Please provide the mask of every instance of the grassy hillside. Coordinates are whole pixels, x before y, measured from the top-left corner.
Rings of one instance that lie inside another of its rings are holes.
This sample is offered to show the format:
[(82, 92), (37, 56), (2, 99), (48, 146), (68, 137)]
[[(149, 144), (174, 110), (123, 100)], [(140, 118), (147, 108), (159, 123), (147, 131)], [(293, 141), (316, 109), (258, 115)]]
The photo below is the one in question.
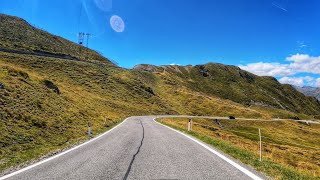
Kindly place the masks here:
[[(97, 53), (69, 41), (32, 27), (25, 21), (15, 17), (0, 15), (0, 110), (0, 171), (57, 150), (86, 139), (86, 131), (88, 120), (92, 125), (93, 136), (103, 131), (127, 117), (133, 115), (167, 114), (209, 115), (265, 118), (280, 117), (284, 118), (291, 117), (310, 118), (305, 114), (310, 114), (319, 109), (318, 102), (311, 98), (307, 98), (300, 93), (292, 90), (292, 96), (290, 87), (282, 86), (272, 79), (274, 85), (280, 86), (281, 90), (271, 90), (263, 78), (254, 76), (254, 83), (249, 83), (251, 74), (241, 70), (250, 77), (233, 81), (231, 85), (226, 85), (235, 75), (228, 71), (223, 74), (209, 74), (199, 66), (191, 67), (168, 67), (166, 72), (158, 71), (148, 72), (140, 69), (128, 70), (118, 67)], [(258, 92), (269, 92), (263, 93), (262, 104), (257, 97), (251, 101), (249, 95), (244, 96), (240, 87), (244, 87), (247, 95), (251, 89), (244, 86), (249, 86), (257, 91), (256, 96), (260, 96)], [(279, 103), (286, 108), (282, 108), (268, 98), (269, 93), (274, 97), (278, 98)], [(84, 51), (88, 52), (88, 59), (83, 55)], [(297, 96), (302, 102), (295, 100), (293, 96)], [(218, 65), (222, 67), (229, 68), (229, 66)], [(181, 73), (176, 69), (180, 69)]]
[[(162, 105), (160, 99), (148, 92), (148, 88), (138, 78), (132, 79), (130, 74), (124, 70), (106, 66), (101, 66), (80, 62), (69, 61), (53, 58), (47, 58), (21, 55), (0, 53), (0, 83), (4, 86), (0, 91), (0, 119), (1, 123), (0, 128), (1, 133), (0, 140), (0, 170), (8, 167), (45, 154), (55, 149), (59, 149), (75, 142), (86, 138), (86, 132), (87, 122), (90, 121), (92, 125), (92, 130), (94, 134), (100, 132), (106, 128), (130, 115), (174, 113), (164, 105)], [(47, 81), (52, 82), (59, 90), (60, 94), (56, 93), (53, 88), (47, 85)]]
[[(276, 179), (316, 179), (320, 178), (320, 124), (308, 124), (300, 122), (288, 121), (262, 121), (240, 120), (220, 120), (219, 124), (215, 121), (211, 119), (192, 118), (193, 126), (191, 134), (218, 148), (237, 159), (258, 169), (259, 170)], [(158, 121), (183, 131), (186, 131), (187, 127), (188, 118), (165, 118)], [(259, 141), (258, 128), (260, 128), (262, 133), (262, 140), (263, 144), (262, 151), (263, 159), (261, 163), (259, 160)]]
[(0, 40), (1, 38), (0, 45), (1, 49), (13, 50), (32, 53), (44, 53), (66, 57), (74, 58), (80, 60), (84, 60), (93, 62), (106, 63), (110, 63), (109, 60), (101, 56), (95, 51), (91, 50), (72, 42), (44, 31), (36, 28), (32, 26), (24, 20), (16, 17), (0, 14)]

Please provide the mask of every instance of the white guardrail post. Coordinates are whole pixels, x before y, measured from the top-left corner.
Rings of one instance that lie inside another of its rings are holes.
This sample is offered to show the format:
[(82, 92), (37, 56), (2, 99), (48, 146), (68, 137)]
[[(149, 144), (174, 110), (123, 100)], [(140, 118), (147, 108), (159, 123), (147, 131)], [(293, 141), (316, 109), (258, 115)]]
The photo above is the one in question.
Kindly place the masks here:
[(260, 147), (260, 161), (262, 161), (262, 145), (261, 134), (261, 130), (259, 127), (259, 133)]

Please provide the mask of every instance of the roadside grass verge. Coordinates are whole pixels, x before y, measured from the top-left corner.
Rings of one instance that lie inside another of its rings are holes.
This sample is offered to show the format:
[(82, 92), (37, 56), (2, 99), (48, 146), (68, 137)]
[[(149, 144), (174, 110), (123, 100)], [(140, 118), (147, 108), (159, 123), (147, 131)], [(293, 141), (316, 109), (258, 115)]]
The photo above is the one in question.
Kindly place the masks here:
[(110, 122), (109, 124), (104, 127), (96, 131), (92, 131), (91, 134), (91, 138), (89, 139), (87, 135), (84, 135), (75, 139), (72, 139), (59, 145), (50, 145), (48, 144), (47, 146), (39, 145), (35, 147), (26, 150), (18, 151), (14, 151), (4, 158), (3, 158), (1, 163), (0, 164), (0, 176), (2, 176), (23, 168), (45, 159), (60, 153), (67, 150), (84, 143), (89, 140), (98, 136), (110, 130), (125, 120), (125, 118), (119, 118), (118, 120)]
[[(298, 147), (291, 147), (287, 145), (279, 144), (276, 142), (263, 142), (263, 159), (261, 163), (259, 160), (258, 147), (259, 149), (258, 138), (250, 136), (246, 137), (234, 134), (225, 130), (221, 130), (219, 127), (215, 126), (208, 120), (193, 118), (193, 131), (186, 131), (187, 123), (187, 118), (161, 118), (156, 121), (193, 136), (206, 143), (211, 145), (243, 163), (248, 165), (274, 179), (319, 179), (319, 150), (302, 149)], [(199, 121), (204, 122), (211, 123), (210, 127), (203, 124), (199, 125)], [(300, 157), (307, 153), (312, 153), (306, 157), (301, 157), (301, 160), (295, 153), (300, 154)], [(291, 160), (284, 161), (287, 157)], [(234, 122), (233, 120), (228, 123)], [(247, 123), (252, 123), (252, 121)], [(295, 151), (299, 150), (299, 152)]]

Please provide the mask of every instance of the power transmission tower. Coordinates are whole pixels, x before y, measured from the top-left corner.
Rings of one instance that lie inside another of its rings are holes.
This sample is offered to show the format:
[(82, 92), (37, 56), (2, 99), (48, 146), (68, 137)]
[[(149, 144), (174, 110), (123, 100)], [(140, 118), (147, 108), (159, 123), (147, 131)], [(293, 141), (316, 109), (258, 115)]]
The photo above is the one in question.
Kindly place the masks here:
[(81, 32), (79, 32), (78, 35), (78, 42), (80, 45), (84, 45), (83, 44), (85, 33)]
[(88, 48), (89, 38), (91, 35), (90, 33), (87, 33), (85, 34), (87, 37), (86, 47)]
[[(86, 52), (85, 59), (88, 59), (88, 53), (89, 39), (91, 35), (90, 33), (79, 32), (78, 35), (78, 43), (82, 46), (83, 46), (85, 37), (86, 35), (86, 45), (87, 49)], [(81, 46), (79, 49), (80, 55), (81, 53)]]

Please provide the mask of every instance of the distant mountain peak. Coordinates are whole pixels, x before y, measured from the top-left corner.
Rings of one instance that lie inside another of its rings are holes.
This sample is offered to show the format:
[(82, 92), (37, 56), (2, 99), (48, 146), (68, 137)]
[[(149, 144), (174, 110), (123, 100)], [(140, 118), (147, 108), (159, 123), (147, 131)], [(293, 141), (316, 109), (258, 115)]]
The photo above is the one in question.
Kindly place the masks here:
[(292, 86), (300, 92), (306, 95), (307, 96), (315, 97), (316, 98), (320, 101), (320, 88), (308, 86), (298, 87), (300, 86)]

